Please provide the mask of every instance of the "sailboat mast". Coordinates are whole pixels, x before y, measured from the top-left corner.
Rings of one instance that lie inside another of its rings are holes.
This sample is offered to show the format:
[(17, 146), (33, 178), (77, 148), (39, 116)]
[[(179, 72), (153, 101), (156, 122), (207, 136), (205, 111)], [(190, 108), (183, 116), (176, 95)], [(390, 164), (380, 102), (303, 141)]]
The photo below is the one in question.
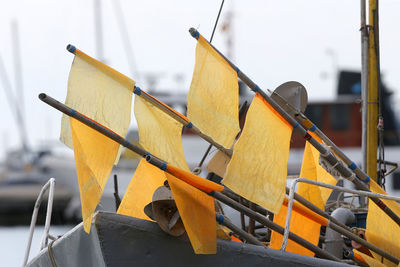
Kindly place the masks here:
[(14, 101), (12, 103), (15, 107), (16, 116), (17, 120), (16, 120), (19, 130), (21, 140), (21, 144), (24, 151), (26, 151), (29, 149), (28, 144), (26, 127), (25, 122), (25, 110), (24, 95), (22, 73), (22, 67), (20, 53), (20, 47), (19, 36), (18, 23), (14, 20), (11, 24), (11, 28), (13, 51), (14, 63), (15, 85), (15, 89), (16, 97), (14, 97)]
[(379, 106), (378, 102), (379, 82), (379, 75), (380, 71), (379, 62), (379, 42), (378, 35), (379, 31), (378, 22), (378, 0), (369, 0), (369, 23), (370, 27), (369, 32), (369, 49), (368, 54), (369, 58), (368, 73), (368, 98), (367, 106), (368, 104), (367, 113), (367, 161), (366, 159), (367, 173), (372, 180), (377, 181), (377, 156), (378, 134), (378, 114)]

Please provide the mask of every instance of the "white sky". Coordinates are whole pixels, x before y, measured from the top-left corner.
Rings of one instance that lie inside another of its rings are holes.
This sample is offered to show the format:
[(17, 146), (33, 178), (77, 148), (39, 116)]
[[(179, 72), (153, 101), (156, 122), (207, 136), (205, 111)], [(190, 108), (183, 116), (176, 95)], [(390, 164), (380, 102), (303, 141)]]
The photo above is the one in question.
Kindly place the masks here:
[[(360, 19), (359, 0), (265, 0), (237, 1), (227, 0), (220, 21), (221, 25), (227, 12), (234, 9), (234, 62), (263, 89), (272, 89), (289, 80), (297, 80), (307, 87), (309, 99), (334, 99), (336, 86), (335, 73), (337, 69), (359, 70), (360, 66)], [(14, 18), (18, 23), (20, 33), (25, 112), (30, 144), (36, 145), (40, 141), (58, 138), (61, 114), (38, 100), (37, 95), (42, 91), (59, 100), (64, 101), (69, 70), (73, 56), (64, 49), (69, 42), (90, 55), (96, 57), (93, 0), (72, 0), (66, 1), (44, 0), (0, 0), (0, 53), (11, 81), (15, 84), (12, 51), (11, 22)], [(162, 75), (157, 87), (174, 92), (179, 88), (183, 93), (189, 89), (194, 63), (195, 40), (187, 32), (193, 25), (209, 40), (220, 3), (216, 0), (191, 1), (163, 0), (120, 0), (132, 45), (138, 70), (141, 75), (153, 73)], [(399, 99), (400, 81), (398, 67), (400, 56), (398, 27), (399, 23), (400, 0), (380, 0), (381, 66), (384, 82), (396, 92), (395, 98)], [(102, 0), (104, 57), (108, 64), (131, 77), (129, 67), (111, 0)], [(7, 102), (3, 87), (0, 83), (0, 159), (6, 149), (15, 148), (19, 143), (17, 129)], [(217, 31), (212, 44), (226, 53), (225, 36), (221, 31)], [(178, 84), (173, 78), (178, 74), (184, 74), (184, 81)], [(137, 84), (146, 90), (147, 83), (142, 78)]]

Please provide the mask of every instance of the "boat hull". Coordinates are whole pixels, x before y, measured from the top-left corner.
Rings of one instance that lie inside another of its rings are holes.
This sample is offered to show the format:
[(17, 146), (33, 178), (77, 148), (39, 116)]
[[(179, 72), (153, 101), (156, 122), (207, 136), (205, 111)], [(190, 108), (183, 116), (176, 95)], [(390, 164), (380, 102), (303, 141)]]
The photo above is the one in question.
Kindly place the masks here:
[[(84, 232), (81, 224), (76, 227), (55, 242), (52, 247), (51, 252), (54, 256), (57, 266), (105, 266), (109, 267), (136, 266), (243, 266), (347, 266), (350, 265), (314, 258), (308, 257), (252, 245), (218, 239), (218, 253), (214, 255), (195, 255), (186, 236), (179, 238), (169, 236), (160, 229), (156, 223), (107, 212), (97, 212), (89, 236)], [(41, 266), (52, 266), (47, 248), (42, 251), (27, 265), (32, 267)]]

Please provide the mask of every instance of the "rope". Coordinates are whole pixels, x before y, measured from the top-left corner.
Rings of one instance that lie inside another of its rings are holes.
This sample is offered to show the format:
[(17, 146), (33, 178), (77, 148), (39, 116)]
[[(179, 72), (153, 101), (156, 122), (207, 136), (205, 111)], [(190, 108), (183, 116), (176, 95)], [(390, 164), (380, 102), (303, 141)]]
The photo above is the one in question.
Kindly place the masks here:
[(57, 265), (54, 255), (52, 248), (53, 244), (56, 240), (51, 241), (48, 245), (48, 253), (49, 257), (52, 267), (57, 267)]

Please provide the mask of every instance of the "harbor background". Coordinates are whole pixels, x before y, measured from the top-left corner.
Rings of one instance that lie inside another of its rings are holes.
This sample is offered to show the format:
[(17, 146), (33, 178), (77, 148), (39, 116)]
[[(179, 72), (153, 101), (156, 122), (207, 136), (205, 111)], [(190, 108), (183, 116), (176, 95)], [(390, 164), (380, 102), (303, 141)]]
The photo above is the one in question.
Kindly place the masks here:
[[(0, 247), (0, 253), (1, 263), (0, 265), (5, 267), (22, 266), (25, 252), (28, 240), (29, 232), (29, 226), (16, 226), (12, 227), (0, 227), (0, 238), (1, 242)], [(44, 227), (39, 225), (35, 230), (32, 244), (31, 248), (30, 259), (36, 256), (39, 251), (41, 238), (43, 233)], [(64, 234), (74, 227), (73, 225), (67, 225), (63, 226), (52, 226), (51, 231), (52, 235), (56, 236)]]
[[(12, 21), (18, 22), (23, 93), (18, 99), (19, 104), (25, 103), (24, 112), (31, 145), (36, 146), (41, 143), (58, 139), (61, 115), (39, 101), (37, 97), (40, 92), (45, 92), (59, 100), (65, 100), (68, 76), (73, 56), (65, 50), (67, 44), (72, 43), (91, 56), (98, 58), (100, 49), (96, 41), (96, 28), (94, 14), (94, 5), (101, 3), (102, 39), (100, 58), (114, 68), (136, 80), (142, 89), (156, 89), (165, 91), (186, 93), (189, 87), (194, 64), (194, 52), (196, 43), (187, 31), (191, 27), (196, 27), (206, 38), (210, 37), (220, 1), (119, 1), (121, 7), (134, 56), (135, 68), (131, 70), (132, 58), (127, 58), (112, 1), (81, 1), (73, 0), (65, 2), (45, 0), (33, 1), (24, 0), (8, 1), (3, 0), (0, 12), (1, 34), (0, 55), (15, 91), (13, 54), (11, 28)], [(333, 99), (335, 95), (336, 73), (339, 69), (360, 70), (359, 2), (346, 0), (334, 1), (265, 1), (257, 0), (250, 3), (239, 1), (226, 1), (220, 25), (225, 24), (227, 13), (232, 12), (232, 60), (263, 88), (272, 90), (282, 83), (291, 80), (297, 80), (307, 88), (310, 99)], [(395, 99), (399, 99), (400, 77), (397, 73), (397, 66), (400, 55), (397, 45), (400, 41), (400, 37), (397, 33), (399, 1), (390, 0), (380, 3), (381, 67), (385, 84), (392, 90), (396, 90)], [(0, 159), (4, 157), (5, 151), (20, 146), (17, 128), (3, 88), (0, 93), (1, 120), (0, 129)], [(226, 54), (227, 34), (218, 29), (212, 43)], [(136, 127), (133, 119), (131, 127)]]

